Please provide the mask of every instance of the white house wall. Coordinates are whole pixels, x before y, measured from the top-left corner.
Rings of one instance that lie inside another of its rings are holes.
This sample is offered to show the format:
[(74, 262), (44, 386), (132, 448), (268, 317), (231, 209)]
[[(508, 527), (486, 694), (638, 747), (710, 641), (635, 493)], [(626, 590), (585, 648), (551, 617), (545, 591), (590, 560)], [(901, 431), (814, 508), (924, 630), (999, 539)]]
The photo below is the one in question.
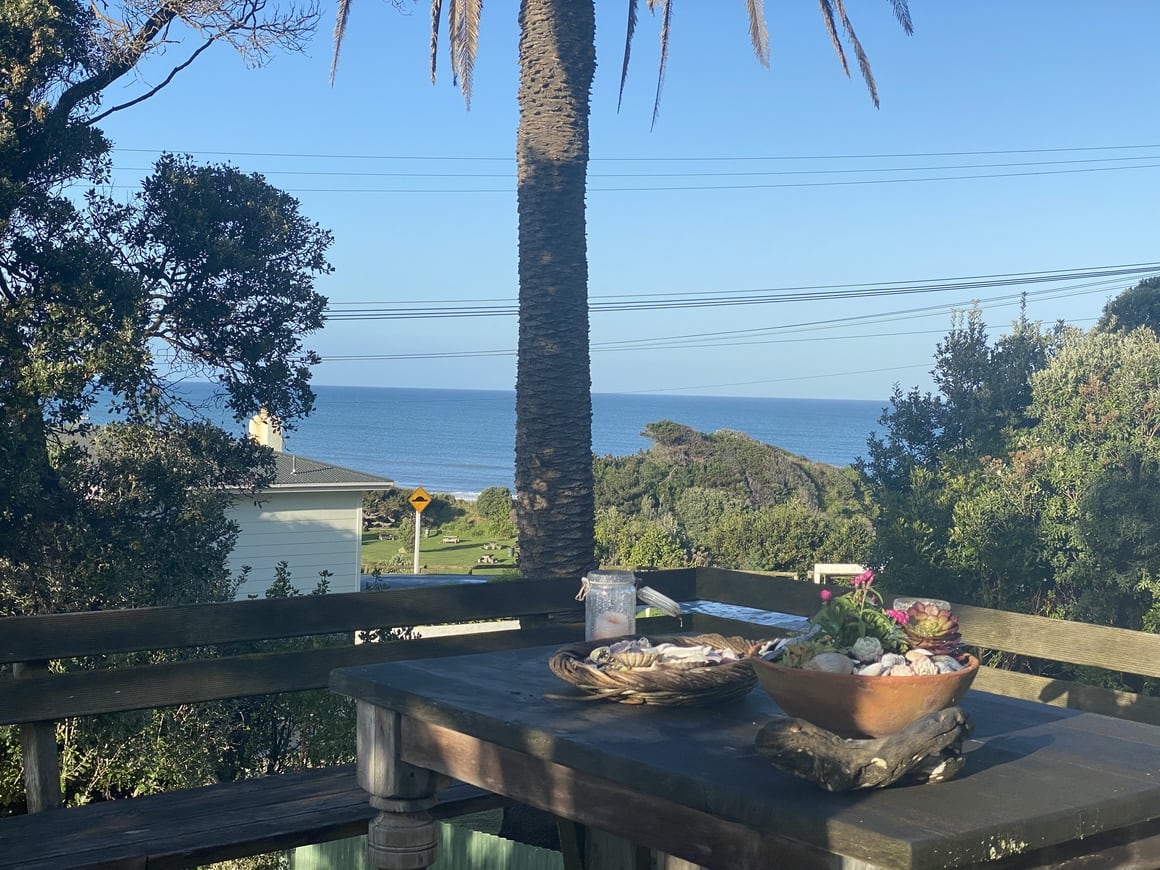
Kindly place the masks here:
[(358, 591), (361, 566), (360, 557), (362, 514), (362, 492), (299, 492), (263, 494), (259, 505), (247, 500), (236, 502), (231, 517), (241, 526), (238, 543), (230, 557), (230, 569), (236, 577), (246, 564), (251, 567), (248, 580), (238, 591), (237, 598), (262, 597), (274, 579), (276, 565), (283, 560), (289, 564), (291, 583), (305, 595), (313, 590), (323, 570), (331, 571), (330, 592)]

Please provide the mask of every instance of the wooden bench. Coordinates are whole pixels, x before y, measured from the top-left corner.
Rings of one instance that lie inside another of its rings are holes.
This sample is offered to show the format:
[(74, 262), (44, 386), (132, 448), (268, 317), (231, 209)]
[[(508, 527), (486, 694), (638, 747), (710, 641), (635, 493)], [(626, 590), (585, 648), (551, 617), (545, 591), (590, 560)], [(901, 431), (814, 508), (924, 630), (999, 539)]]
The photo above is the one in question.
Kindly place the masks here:
[[(65, 868), (181, 868), (366, 834), (367, 823), (377, 814), (368, 803), (367, 794), (357, 785), (354, 764), (350, 764), (123, 800), (95, 803), (80, 809), (58, 809), (5, 819), (0, 824), (0, 870), (61, 870)], [(510, 802), (481, 789), (458, 782), (441, 792), (431, 814), (441, 819), (500, 807)]]
[(442, 537), (442, 543), (447, 544), (456, 544), (461, 543), (461, 538), (456, 535), (446, 535)]

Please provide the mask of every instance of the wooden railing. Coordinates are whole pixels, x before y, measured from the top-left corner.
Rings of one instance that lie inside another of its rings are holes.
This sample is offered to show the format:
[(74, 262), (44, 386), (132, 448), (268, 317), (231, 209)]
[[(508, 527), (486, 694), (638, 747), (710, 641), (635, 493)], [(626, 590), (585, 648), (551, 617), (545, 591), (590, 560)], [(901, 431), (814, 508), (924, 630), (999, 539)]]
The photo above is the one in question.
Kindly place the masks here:
[[(455, 655), (575, 641), (582, 637), (582, 606), (574, 600), (578, 582), (525, 580), (175, 607), (7, 618), (0, 621), (0, 665), (12, 665), (13, 674), (0, 677), (0, 723), (21, 726), (28, 806), (34, 812), (60, 803), (55, 722), (68, 718), (326, 687), (333, 668), (393, 660)], [(974, 648), (1160, 679), (1160, 635), (1062, 621), (957, 605), (964, 641)], [(717, 569), (682, 569), (641, 573), (644, 582), (680, 602), (706, 601), (804, 617), (816, 612), (819, 586), (778, 577)], [(978, 689), (1160, 724), (1160, 698), (984, 667), (974, 685)], [(354, 643), (356, 631), (498, 619), (518, 618), (520, 629), (375, 643)], [(779, 636), (786, 631), (768, 624), (697, 611), (680, 625), (667, 617), (641, 623), (640, 633), (662, 633), (679, 629), (740, 634), (753, 638)], [(51, 661), (173, 649), (191, 650), (189, 660), (76, 672), (51, 667)], [(347, 633), (351, 642), (311, 649), (223, 654), (221, 648), (266, 640)]]

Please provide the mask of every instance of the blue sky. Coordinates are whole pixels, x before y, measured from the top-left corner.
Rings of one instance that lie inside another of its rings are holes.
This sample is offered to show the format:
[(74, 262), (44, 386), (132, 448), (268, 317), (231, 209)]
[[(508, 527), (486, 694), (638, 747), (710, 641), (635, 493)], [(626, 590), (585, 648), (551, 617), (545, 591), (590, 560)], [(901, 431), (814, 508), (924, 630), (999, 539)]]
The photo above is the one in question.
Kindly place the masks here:
[[(773, 68), (761, 68), (750, 49), (743, 0), (686, 0), (675, 5), (669, 63), (658, 123), (650, 130), (660, 23), (642, 10), (623, 107), (616, 107), (624, 29), (624, 0), (597, 0), (597, 77), (593, 93), (588, 220), (591, 301), (645, 303), (645, 310), (592, 312), (594, 391), (886, 399), (895, 383), (928, 387), (934, 347), (951, 323), (950, 309), (978, 299), (995, 336), (1018, 314), (1014, 299), (1027, 288), (1031, 319), (1090, 327), (1108, 299), (1139, 276), (1094, 278), (889, 295), (676, 309), (657, 306), (678, 299), (786, 295), (807, 287), (910, 288), (970, 277), (1072, 271), (1157, 262), (1154, 213), (1160, 170), (1160, 117), (1155, 110), (1154, 34), (1160, 31), (1160, 4), (1152, 0), (977, 0), (968, 4), (910, 0), (916, 34), (906, 38), (885, 0), (848, 3), (877, 80), (882, 108), (875, 110), (861, 81), (843, 76), (814, 2), (768, 2)], [(517, 119), (517, 2), (485, 3), (472, 107), (466, 112), (443, 53), (437, 85), (428, 80), (428, 3), (403, 16), (388, 3), (359, 0), (354, 7), (335, 85), (329, 85), (331, 7), (325, 6), (321, 30), (304, 55), (281, 55), (255, 71), (225, 48), (210, 51), (155, 97), (102, 123), (115, 144), (114, 193), (127, 197), (160, 149), (258, 172), (299, 198), (303, 212), (334, 232), (333, 273), (319, 283), (337, 313), (365, 303), (396, 312), (515, 305), (517, 290), (514, 142)], [(328, 360), (314, 374), (319, 384), (512, 389), (515, 377), (516, 318), (506, 315), (332, 322), (309, 342)], [(143, 70), (145, 84), (159, 82), (168, 68), (163, 61)], [(108, 95), (111, 104), (140, 92), (137, 81)], [(358, 354), (395, 358), (341, 360)]]

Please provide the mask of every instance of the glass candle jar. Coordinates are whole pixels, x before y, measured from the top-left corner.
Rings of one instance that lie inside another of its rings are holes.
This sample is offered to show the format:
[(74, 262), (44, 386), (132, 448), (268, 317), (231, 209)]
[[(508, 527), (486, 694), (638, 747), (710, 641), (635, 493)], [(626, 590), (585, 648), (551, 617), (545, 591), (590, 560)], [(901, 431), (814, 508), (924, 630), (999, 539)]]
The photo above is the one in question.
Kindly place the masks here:
[(595, 571), (588, 574), (581, 580), (581, 589), (576, 598), (585, 602), (585, 639), (590, 640), (627, 635), (635, 633), (636, 600), (637, 596), (635, 575), (630, 572), (608, 571)]

